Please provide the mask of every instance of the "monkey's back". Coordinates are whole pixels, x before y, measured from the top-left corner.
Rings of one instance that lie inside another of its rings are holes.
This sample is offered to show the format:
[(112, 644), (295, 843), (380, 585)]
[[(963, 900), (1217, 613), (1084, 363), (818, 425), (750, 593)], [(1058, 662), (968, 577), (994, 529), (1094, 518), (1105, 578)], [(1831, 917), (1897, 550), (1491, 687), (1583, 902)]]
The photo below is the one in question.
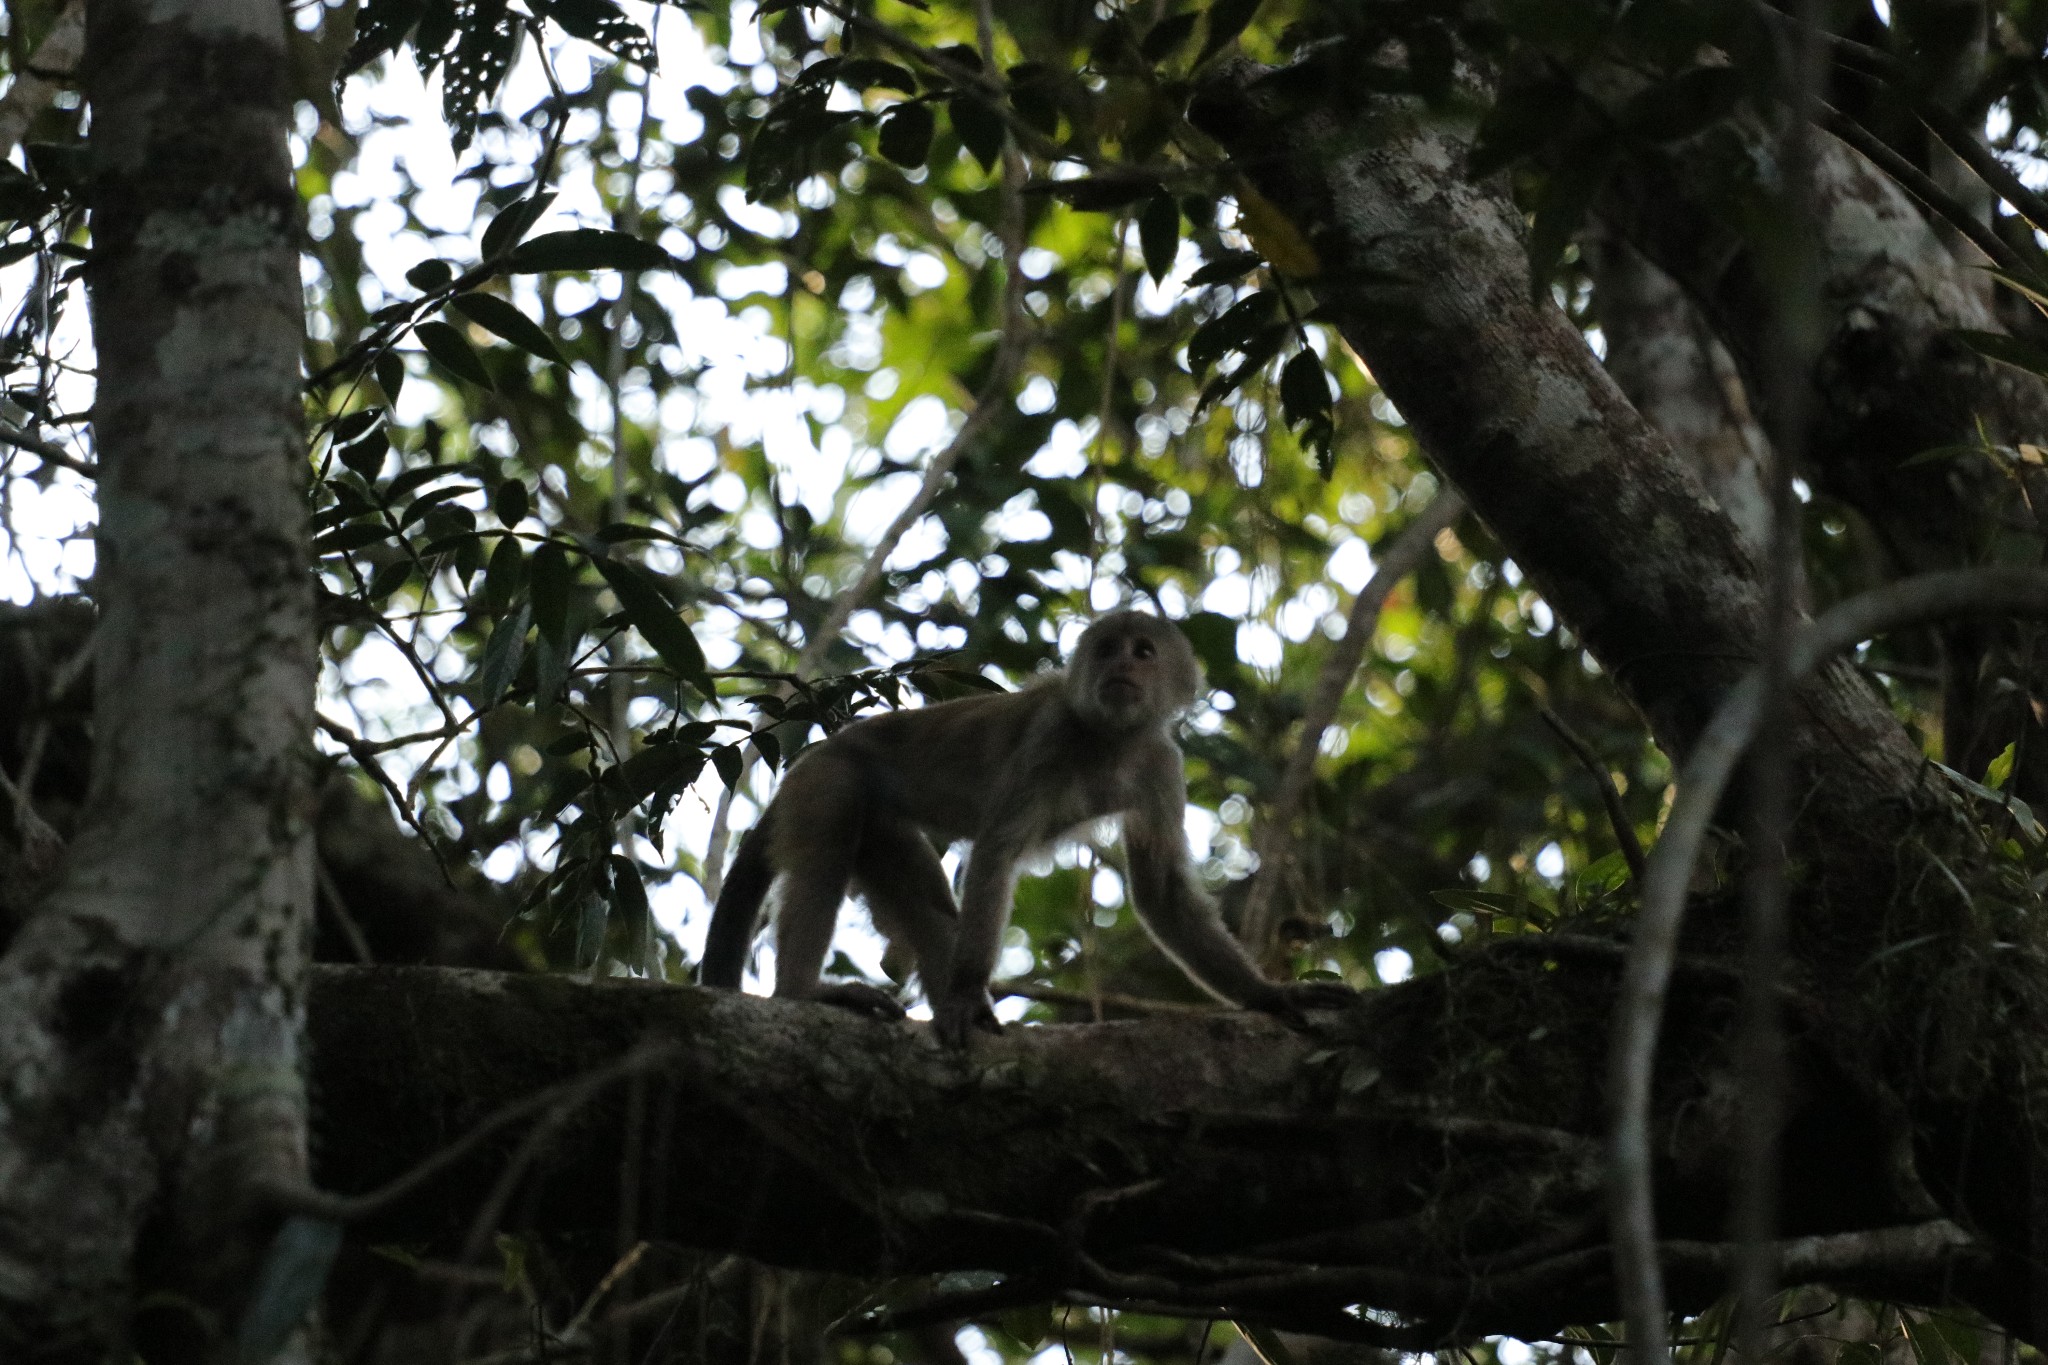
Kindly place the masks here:
[(850, 801), (870, 817), (904, 819), (948, 838), (971, 837), (982, 827), (991, 801), (997, 800), (1021, 755), (1071, 746), (1062, 732), (1075, 728), (1056, 677), (1012, 693), (982, 695), (861, 719), (806, 751), (790, 769), (774, 799), (778, 823), (785, 823), (792, 837), (819, 836), (834, 817), (842, 818)]

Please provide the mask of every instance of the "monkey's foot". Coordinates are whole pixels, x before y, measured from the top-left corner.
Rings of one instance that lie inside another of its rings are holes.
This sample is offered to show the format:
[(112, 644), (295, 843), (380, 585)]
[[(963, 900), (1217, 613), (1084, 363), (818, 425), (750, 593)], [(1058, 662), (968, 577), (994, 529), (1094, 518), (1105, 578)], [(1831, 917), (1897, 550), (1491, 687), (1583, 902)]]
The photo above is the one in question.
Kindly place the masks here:
[(941, 1044), (955, 1050), (963, 1049), (974, 1032), (1001, 1034), (1002, 1027), (994, 1012), (992, 1003), (985, 990), (976, 990), (970, 995), (933, 1000), (933, 1028)]
[(905, 1017), (904, 1007), (890, 994), (869, 984), (857, 982), (839, 982), (820, 985), (808, 994), (808, 998), (869, 1016), (887, 1022), (899, 1021)]

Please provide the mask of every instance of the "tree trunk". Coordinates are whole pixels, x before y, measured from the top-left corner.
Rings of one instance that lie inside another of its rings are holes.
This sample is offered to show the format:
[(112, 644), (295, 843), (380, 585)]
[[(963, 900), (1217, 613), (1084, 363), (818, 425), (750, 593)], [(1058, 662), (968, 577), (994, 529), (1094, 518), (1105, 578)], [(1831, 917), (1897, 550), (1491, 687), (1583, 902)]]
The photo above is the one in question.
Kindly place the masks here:
[[(95, 433), (100, 460), (93, 774), (88, 808), (55, 889), (0, 959), (0, 1071), (9, 1081), (0, 1121), (0, 1353), (11, 1359), (103, 1359), (132, 1338), (149, 1342), (152, 1361), (227, 1357), (235, 1337), (268, 1355), (279, 1343), (243, 1311), (277, 1218), (247, 1197), (250, 1179), (302, 1173), (305, 1129), (300, 1047), (305, 938), (311, 901), (311, 706), (315, 665), (299, 354), (302, 322), (282, 11), (274, 4), (92, 2), (87, 16), (87, 92), (91, 105), (92, 312), (99, 364)], [(143, 1293), (162, 1306), (131, 1322)]]

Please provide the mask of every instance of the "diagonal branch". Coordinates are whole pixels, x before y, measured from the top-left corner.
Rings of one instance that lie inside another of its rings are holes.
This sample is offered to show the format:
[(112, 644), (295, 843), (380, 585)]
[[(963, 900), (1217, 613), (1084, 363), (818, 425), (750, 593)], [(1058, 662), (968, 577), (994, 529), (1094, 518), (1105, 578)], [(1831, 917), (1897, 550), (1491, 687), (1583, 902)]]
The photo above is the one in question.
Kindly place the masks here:
[(1324, 662), (1304, 713), (1301, 733), (1270, 801), (1261, 833), (1255, 847), (1259, 869), (1246, 902), (1239, 936), (1256, 957), (1263, 955), (1277, 928), (1283, 872), (1293, 853), (1295, 822), (1306, 799), (1321, 742), (1355, 676), (1375, 630), (1382, 607), (1396, 585), (1421, 565), (1439, 533), (1451, 526), (1467, 508), (1461, 495), (1446, 487), (1418, 517), (1380, 545), (1374, 573), (1353, 600), (1343, 637)]
[(946, 446), (931, 459), (917, 492), (875, 543), (855, 580), (835, 597), (805, 642), (795, 671), (804, 676), (814, 675), (854, 612), (871, 597), (883, 574), (886, 562), (902, 539), (933, 504), (959, 459), (980, 439), (1001, 410), (1027, 349), (1027, 314), (1022, 306), (1025, 278), (1018, 262), (1024, 245), (1024, 217), (1021, 189), (1024, 172), (1022, 157), (1014, 148), (1005, 148), (1002, 188), (1001, 235), (1006, 276), (1002, 303), (1003, 315), (993, 366), (965, 421)]

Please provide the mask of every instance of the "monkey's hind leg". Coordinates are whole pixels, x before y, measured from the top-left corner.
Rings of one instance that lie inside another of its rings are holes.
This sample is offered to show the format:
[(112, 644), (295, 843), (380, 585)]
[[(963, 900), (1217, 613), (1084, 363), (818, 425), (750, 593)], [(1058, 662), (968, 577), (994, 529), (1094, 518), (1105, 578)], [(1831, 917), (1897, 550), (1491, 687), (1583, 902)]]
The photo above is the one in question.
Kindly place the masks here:
[(951, 961), (959, 916), (942, 862), (933, 846), (920, 830), (906, 822), (875, 822), (864, 831), (854, 871), (856, 888), (866, 903), (877, 928), (892, 944), (912, 950), (927, 998)]
[(783, 841), (778, 862), (783, 871), (776, 893), (776, 997), (817, 1000), (891, 1021), (904, 1017), (903, 1006), (886, 992), (861, 982), (825, 982), (821, 977), (862, 836), (857, 821), (841, 817), (810, 824), (794, 820), (779, 833)]

